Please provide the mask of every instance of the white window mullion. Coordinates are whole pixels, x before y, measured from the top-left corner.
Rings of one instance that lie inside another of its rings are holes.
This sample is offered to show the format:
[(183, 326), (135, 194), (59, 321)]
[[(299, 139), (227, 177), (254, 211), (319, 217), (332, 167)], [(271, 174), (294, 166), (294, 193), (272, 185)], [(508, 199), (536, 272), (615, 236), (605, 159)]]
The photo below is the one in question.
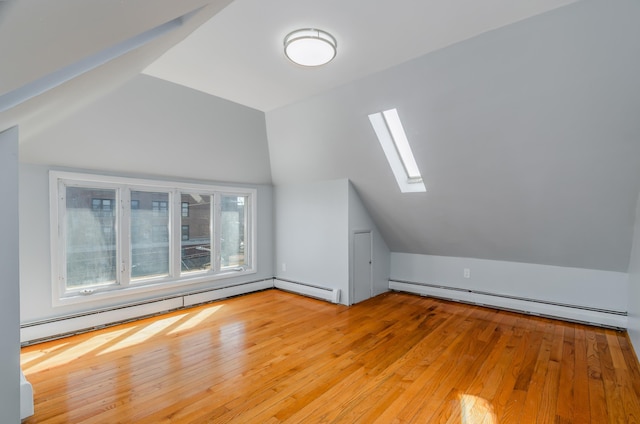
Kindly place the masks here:
[(257, 204), (255, 195), (253, 196), (247, 196), (248, 207), (246, 207), (245, 224), (246, 228), (245, 233), (245, 244), (244, 249), (246, 257), (245, 258), (245, 264), (250, 267), (254, 262), (256, 243), (255, 245), (256, 229), (254, 223), (254, 218), (257, 214), (256, 206)]
[(117, 192), (117, 197), (119, 197), (119, 211), (118, 218), (116, 222), (119, 250), (118, 248), (119, 278), (120, 286), (125, 287), (129, 286), (131, 281), (131, 236), (130, 232), (131, 226), (131, 190), (125, 187), (120, 187)]
[(211, 234), (212, 240), (211, 244), (212, 248), (212, 264), (214, 272), (220, 272), (221, 268), (221, 254), (220, 256), (221, 248), (221, 204), (220, 193), (214, 193), (211, 197), (213, 206), (211, 209), (211, 223), (212, 227)]
[(171, 260), (170, 267), (170, 276), (174, 278), (179, 278), (181, 271), (181, 260), (182, 256), (181, 247), (181, 231), (176, 230), (181, 228), (181, 213), (177, 213), (175, 212), (181, 210), (181, 199), (180, 190), (172, 190), (170, 194), (171, 209), (169, 234), (170, 238), (170, 256)]
[(55, 231), (56, 238), (51, 238), (52, 254), (52, 262), (54, 265), (55, 273), (54, 277), (57, 281), (58, 298), (64, 296), (66, 289), (66, 265), (67, 257), (66, 240), (65, 236), (66, 232), (66, 184), (61, 180), (55, 180), (57, 183), (57, 198), (51, 200), (56, 203), (52, 205), (51, 210), (57, 212), (57, 216), (52, 214), (51, 227), (53, 236)]

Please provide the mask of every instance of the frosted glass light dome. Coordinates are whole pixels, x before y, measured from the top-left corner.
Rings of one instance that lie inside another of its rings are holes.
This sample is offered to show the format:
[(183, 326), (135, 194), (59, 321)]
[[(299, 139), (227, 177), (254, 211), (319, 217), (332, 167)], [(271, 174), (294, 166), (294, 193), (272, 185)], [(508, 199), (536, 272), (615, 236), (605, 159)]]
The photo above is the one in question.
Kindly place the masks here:
[(284, 51), (286, 56), (293, 62), (300, 65), (311, 67), (323, 65), (329, 62), (336, 56), (337, 48), (337, 43), (334, 37), (330, 34), (324, 31), (316, 29), (299, 29), (288, 34), (284, 39)]

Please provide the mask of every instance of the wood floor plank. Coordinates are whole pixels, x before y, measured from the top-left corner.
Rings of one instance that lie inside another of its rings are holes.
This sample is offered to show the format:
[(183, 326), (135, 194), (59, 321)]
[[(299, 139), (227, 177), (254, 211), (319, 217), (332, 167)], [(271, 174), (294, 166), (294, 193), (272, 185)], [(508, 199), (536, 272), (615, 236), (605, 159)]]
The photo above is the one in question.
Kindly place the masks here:
[(608, 340), (606, 334), (596, 334), (599, 355), (605, 396), (607, 407), (609, 422), (614, 423), (626, 423), (625, 412), (622, 394), (618, 385), (618, 380), (616, 377), (616, 372), (609, 348)]
[(575, 422), (591, 422), (591, 399), (589, 389), (589, 372), (587, 354), (587, 344), (586, 340), (585, 327), (576, 326), (575, 333), (575, 368), (573, 389), (574, 391), (574, 416)]
[(564, 330), (561, 325), (554, 325), (554, 331), (547, 370), (543, 386), (537, 414), (537, 421), (550, 422), (555, 420), (556, 416), (559, 388), (559, 382), (561, 367), (563, 350)]
[(520, 414), (526, 396), (526, 392), (515, 388), (516, 384), (520, 378), (522, 368), (526, 354), (530, 351), (535, 339), (533, 337), (536, 322), (527, 317), (519, 317), (512, 321), (513, 336), (508, 344), (515, 349), (512, 361), (504, 373), (502, 382), (494, 396), (492, 402), (495, 416), (497, 422), (514, 422)]
[(557, 422), (572, 422), (574, 418), (574, 396), (573, 383), (575, 375), (575, 329), (573, 325), (564, 326), (563, 348), (560, 367), (560, 372), (557, 403)]
[(585, 329), (587, 345), (587, 350), (588, 382), (591, 412), (591, 420), (600, 423), (608, 422), (606, 400), (600, 360), (596, 336), (597, 332), (592, 329)]
[(390, 292), (348, 308), (276, 290), (269, 290), (45, 343), (22, 348), (22, 368), (34, 388), (35, 414), (24, 423), (74, 424), (113, 423), (155, 424), (160, 423), (415, 423), (486, 424), (530, 422), (569, 423), (639, 422), (640, 412), (640, 368), (625, 333), (401, 293)]

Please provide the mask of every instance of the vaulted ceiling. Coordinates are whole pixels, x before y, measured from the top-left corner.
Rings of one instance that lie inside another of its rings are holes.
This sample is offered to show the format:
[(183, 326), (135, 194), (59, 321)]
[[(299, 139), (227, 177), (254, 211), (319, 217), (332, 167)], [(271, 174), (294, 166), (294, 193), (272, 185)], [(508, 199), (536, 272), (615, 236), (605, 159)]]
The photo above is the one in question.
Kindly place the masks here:
[[(476, 1), (386, 1), (314, 2), (306, 0), (164, 1), (109, 2), (74, 0), (52, 2), (26, 1), (0, 3), (0, 130), (19, 122), (25, 140), (142, 73), (264, 111), (271, 176), (274, 185), (344, 178), (351, 179), (392, 251), (481, 258), (619, 271), (627, 271), (640, 177), (640, 42), (640, 3), (633, 0), (600, 1), (596, 0)], [(366, 115), (393, 107), (399, 109), (427, 188), (427, 193), (400, 194)], [(289, 63), (282, 54), (282, 37), (293, 28), (319, 26), (338, 37), (338, 57), (323, 69), (301, 69)], [(68, 77), (56, 86), (48, 77)]]
[[(264, 111), (269, 111), (350, 82), (480, 34), (574, 2), (576, 0), (530, 0), (522, 2), (507, 0), (394, 0), (374, 1), (369, 0), (329, 1), (305, 0), (235, 0), (227, 7), (147, 68), (145, 73)], [(318, 28), (328, 31), (336, 37), (338, 42), (338, 55), (328, 66), (313, 69), (308, 69), (292, 65), (283, 55), (283, 39), (288, 32), (301, 28)]]
[(0, 2), (0, 131), (19, 122), (23, 139), (27, 138), (113, 90), (140, 73), (143, 69), (230, 3), (232, 0), (148, 0), (120, 2), (92, 0), (63, 0), (57, 1), (21, 0)]

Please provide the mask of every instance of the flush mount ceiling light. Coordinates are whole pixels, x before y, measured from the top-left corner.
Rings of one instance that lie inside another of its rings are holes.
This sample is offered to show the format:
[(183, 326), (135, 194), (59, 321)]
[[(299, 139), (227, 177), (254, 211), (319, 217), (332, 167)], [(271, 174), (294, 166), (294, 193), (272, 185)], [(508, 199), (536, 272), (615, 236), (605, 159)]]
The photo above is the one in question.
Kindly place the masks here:
[(316, 29), (299, 29), (288, 34), (284, 39), (284, 51), (286, 56), (294, 63), (304, 66), (311, 67), (323, 65), (329, 62), (335, 57), (337, 50), (337, 43), (335, 38), (330, 34), (324, 31)]

